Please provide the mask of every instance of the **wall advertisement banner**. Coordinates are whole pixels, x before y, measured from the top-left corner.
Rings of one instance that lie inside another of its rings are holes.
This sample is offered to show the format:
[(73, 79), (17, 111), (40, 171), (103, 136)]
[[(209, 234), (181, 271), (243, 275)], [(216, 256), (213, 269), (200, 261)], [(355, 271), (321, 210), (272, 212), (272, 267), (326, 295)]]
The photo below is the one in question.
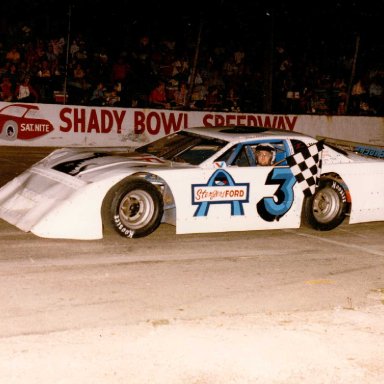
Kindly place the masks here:
[(29, 104), (0, 102), (0, 145), (15, 146), (68, 147), (136, 147), (152, 141), (173, 132), (199, 126), (207, 127), (218, 126), (254, 126), (300, 132), (316, 137), (320, 136), (382, 146), (384, 145), (384, 118), (378, 117), (308, 115), (294, 115), (235, 113), (148, 109), (98, 107), (50, 104)]

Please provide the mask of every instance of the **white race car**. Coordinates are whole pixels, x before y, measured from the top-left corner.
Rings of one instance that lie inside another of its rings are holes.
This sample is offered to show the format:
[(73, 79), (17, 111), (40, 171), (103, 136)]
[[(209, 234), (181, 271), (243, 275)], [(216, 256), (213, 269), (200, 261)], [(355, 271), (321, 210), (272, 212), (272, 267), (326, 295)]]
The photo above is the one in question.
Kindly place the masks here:
[[(347, 219), (350, 224), (354, 223), (384, 220), (384, 161), (341, 150), (299, 133), (252, 127), (222, 127), (218, 128), (192, 128), (174, 133), (132, 151), (97, 150), (73, 148), (58, 149), (0, 188), (0, 217), (24, 231), (30, 231), (40, 237), (76, 239), (100, 239), (107, 232), (131, 238), (149, 235), (162, 223), (176, 225), (176, 234), (297, 228), (302, 224), (307, 224), (318, 230), (331, 230)], [(257, 163), (255, 153), (259, 144), (270, 147), (274, 163), (263, 167)]]

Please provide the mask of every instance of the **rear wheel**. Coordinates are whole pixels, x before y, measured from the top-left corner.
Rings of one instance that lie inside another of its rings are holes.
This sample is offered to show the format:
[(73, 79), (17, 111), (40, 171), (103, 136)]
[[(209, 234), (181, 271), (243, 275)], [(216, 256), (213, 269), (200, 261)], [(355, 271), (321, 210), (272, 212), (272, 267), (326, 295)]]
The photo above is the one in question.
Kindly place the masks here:
[(342, 223), (345, 218), (347, 209), (346, 193), (343, 187), (337, 182), (333, 180), (326, 179), (320, 181), (320, 185), (313, 196), (305, 198), (303, 208), (303, 222), (308, 225), (317, 230), (325, 231), (333, 229)]
[(105, 232), (114, 232), (124, 237), (133, 238), (143, 237), (148, 235), (154, 231), (160, 224), (163, 213), (163, 204), (162, 197), (157, 188), (145, 180), (134, 178), (129, 178), (120, 182), (109, 191), (104, 200), (102, 206), (102, 214), (104, 229)]

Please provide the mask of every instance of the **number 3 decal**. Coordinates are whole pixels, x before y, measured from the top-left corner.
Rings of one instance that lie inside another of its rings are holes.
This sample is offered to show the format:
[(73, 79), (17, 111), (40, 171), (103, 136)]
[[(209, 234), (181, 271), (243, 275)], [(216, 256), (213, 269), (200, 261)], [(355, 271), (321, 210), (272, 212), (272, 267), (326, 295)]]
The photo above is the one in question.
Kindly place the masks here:
[(265, 220), (270, 222), (276, 220), (277, 220), (289, 211), (293, 203), (294, 195), (293, 190), (296, 180), (294, 176), (289, 168), (274, 168), (272, 172), (269, 173), (266, 181), (266, 185), (279, 185), (273, 197), (265, 197), (257, 203), (257, 210), (260, 216)]

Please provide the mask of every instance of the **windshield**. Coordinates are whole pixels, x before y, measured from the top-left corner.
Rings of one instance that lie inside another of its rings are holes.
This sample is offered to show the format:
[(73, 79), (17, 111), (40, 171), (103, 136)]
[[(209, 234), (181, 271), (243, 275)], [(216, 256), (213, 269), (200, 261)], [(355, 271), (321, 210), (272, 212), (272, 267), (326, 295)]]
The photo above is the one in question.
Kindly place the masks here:
[(188, 163), (194, 165), (198, 165), (211, 157), (226, 145), (226, 141), (194, 134), (186, 131), (182, 131), (167, 136), (141, 147), (136, 149), (137, 152), (151, 154), (160, 158), (177, 162)]

